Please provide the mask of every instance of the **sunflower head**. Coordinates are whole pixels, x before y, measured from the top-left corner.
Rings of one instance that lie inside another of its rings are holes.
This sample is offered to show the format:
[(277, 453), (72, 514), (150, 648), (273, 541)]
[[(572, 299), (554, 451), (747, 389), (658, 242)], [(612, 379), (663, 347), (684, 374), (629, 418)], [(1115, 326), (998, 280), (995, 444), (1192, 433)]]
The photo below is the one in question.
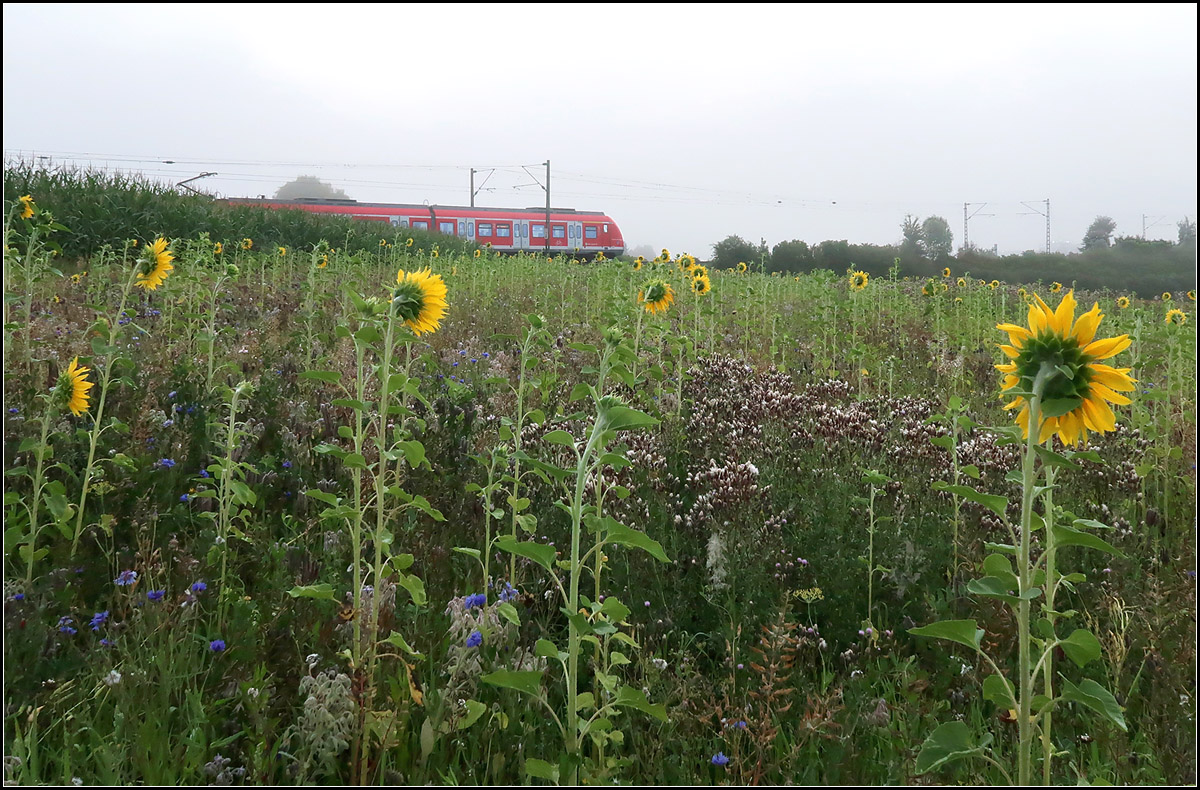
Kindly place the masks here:
[(1195, 290), (1190, 290), (1186, 292), (1186, 296), (1189, 301), (1196, 301), (1196, 294)]
[(694, 277), (691, 281), (691, 287), (694, 293), (701, 296), (710, 292), (711, 288), (711, 282), (706, 273), (705, 275), (698, 277)]
[(398, 271), (397, 284), (392, 293), (392, 307), (396, 314), (414, 334), (419, 335), (436, 331), (448, 308), (446, 286), (440, 275), (432, 274), (430, 268), (413, 272)]
[[(1056, 433), (1064, 444), (1075, 444), (1087, 438), (1088, 431), (1103, 432), (1115, 430), (1115, 416), (1108, 404), (1129, 405), (1130, 399), (1118, 393), (1134, 390), (1134, 382), (1128, 368), (1118, 369), (1099, 362), (1123, 351), (1131, 342), (1127, 335), (1095, 341), (1096, 332), (1103, 317), (1098, 304), (1075, 320), (1076, 301), (1071, 290), (1054, 311), (1036, 295), (1028, 313), (1028, 327), (1001, 323), (997, 328), (1009, 334), (1010, 343), (998, 346), (1011, 361), (995, 367), (1004, 374), (1003, 391), (1036, 392), (1041, 388), (1042, 412), (1037, 441), (1044, 442)], [(1030, 410), (1028, 396), (1021, 394), (1004, 407), (1010, 409), (1022, 407), (1016, 420), (1028, 438)]]
[(849, 284), (852, 291), (862, 291), (868, 286), (869, 276), (866, 272), (860, 271), (852, 271), (849, 276)]
[(962, 277), (958, 277), (956, 283), (958, 287), (966, 287), (967, 281)]
[(414, 243), (414, 239), (410, 237), (406, 239), (406, 243), (405, 244), (406, 248), (410, 248), (412, 247)]
[(381, 239), (378, 245), (382, 248), (387, 246), (387, 242), (386, 239)]
[(21, 215), (20, 213), (21, 219), (30, 219), (35, 214), (35, 207), (31, 195), (20, 196), (19, 201), (22, 206)]
[(478, 259), (479, 258), (480, 258), (482, 254), (482, 250), (478, 249), (477, 248), (474, 252), (474, 258)]
[(440, 257), (439, 249), (435, 248), (432, 251), (432, 257), (436, 259)]
[(60, 376), (55, 389), (55, 395), (65, 401), (68, 409), (76, 416), (80, 416), (89, 409), (89, 396), (88, 391), (94, 386), (94, 382), (88, 381), (85, 375), (90, 372), (89, 368), (79, 366), (77, 356)]
[(703, 277), (707, 278), (709, 275), (707, 268), (701, 265), (693, 265), (690, 271), (692, 278), (697, 279)]
[(945, 267), (942, 271), (942, 276), (948, 279), (951, 275), (951, 271), (949, 267)]
[(943, 282), (941, 283), (940, 284), (940, 288), (942, 292), (945, 292), (949, 290), (949, 287), (947, 283)]
[(1116, 304), (1119, 309), (1125, 309), (1129, 307), (1131, 302), (1129, 298), (1125, 296), (1121, 296), (1116, 300)]
[(1186, 323), (1187, 319), (1186, 315), (1181, 309), (1171, 309), (1166, 314), (1165, 319), (1165, 323), (1179, 325)]
[(666, 247), (661, 250), (660, 256), (663, 261), (669, 261), (671, 258), (670, 252)]
[(638, 256), (633, 263), (633, 270), (638, 271), (642, 269), (644, 264), (644, 256)]
[(598, 262), (602, 262), (608, 259), (602, 251), (597, 251), (595, 260)]
[(249, 238), (244, 238), (242, 241), (241, 248), (244, 250), (251, 250), (253, 246), (253, 241)]
[(988, 287), (993, 290), (997, 289), (999, 285), (999, 281), (995, 279), (988, 283)]
[(282, 257), (286, 256), (287, 252), (286, 247), (281, 246), (277, 248), (278, 254), (281, 258)]
[(328, 264), (328, 253), (324, 253), (321, 258), (317, 265), (317, 268), (320, 269), (326, 268)]
[(159, 237), (152, 244), (147, 247), (145, 256), (139, 260), (140, 270), (137, 274), (135, 285), (149, 291), (155, 290), (164, 283), (173, 268), (172, 262), (175, 256), (167, 249), (169, 243), (163, 238)]
[(962, 297), (955, 297), (955, 300), (954, 300), (956, 304), (961, 304), (964, 302), (963, 301)]
[(1017, 292), (1018, 296), (1023, 299), (1027, 296), (1027, 292), (1024, 287), (1020, 287)]
[(739, 262), (736, 268), (739, 273), (745, 273), (747, 270), (747, 264), (744, 262)]
[(1050, 287), (1050, 292), (1056, 294), (1062, 291), (1062, 284), (1058, 282), (1053, 282)]
[(1164, 302), (1168, 302), (1172, 300), (1172, 294), (1169, 292), (1163, 292), (1160, 299)]
[(646, 281), (638, 295), (638, 302), (644, 304), (646, 312), (655, 313), (665, 312), (674, 300), (674, 293), (671, 285), (664, 280), (656, 278)]

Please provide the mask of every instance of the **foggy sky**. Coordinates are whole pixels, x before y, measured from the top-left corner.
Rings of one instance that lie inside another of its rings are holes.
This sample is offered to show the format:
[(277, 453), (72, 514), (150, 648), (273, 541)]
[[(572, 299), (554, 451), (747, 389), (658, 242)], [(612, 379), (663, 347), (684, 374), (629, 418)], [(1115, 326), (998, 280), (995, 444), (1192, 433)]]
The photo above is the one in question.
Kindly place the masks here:
[(1045, 248), (1045, 225), (1043, 200), (1051, 199), (1052, 240), (1077, 246), (1096, 214), (1114, 217), (1118, 235), (1140, 235), (1145, 214), (1149, 238), (1176, 238), (1176, 221), (1197, 215), (1197, 5), (659, 6), (542, 5), (48, 6), (4, 6), (3, 138), (6, 156), (24, 152), (145, 172), (172, 182), (215, 170), (196, 185), (229, 196), (267, 195), (298, 174), (316, 175), (363, 201), (466, 205), (470, 168), (498, 167), (476, 199), (477, 206), (539, 206), (546, 196), (520, 164), (540, 180), (551, 159), (553, 205), (605, 211), (617, 221), (629, 246), (644, 244), (707, 257), (713, 243), (733, 233), (752, 241), (847, 239), (854, 243), (896, 243), (905, 214), (944, 216), (962, 244), (964, 202), (971, 203), (970, 240), (1003, 253)]

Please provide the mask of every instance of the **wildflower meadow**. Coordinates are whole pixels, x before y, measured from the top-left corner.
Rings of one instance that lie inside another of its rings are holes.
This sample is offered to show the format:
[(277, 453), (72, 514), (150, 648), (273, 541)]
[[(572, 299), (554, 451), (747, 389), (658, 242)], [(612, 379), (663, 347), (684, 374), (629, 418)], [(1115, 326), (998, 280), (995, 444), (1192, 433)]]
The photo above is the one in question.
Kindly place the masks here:
[(406, 229), (239, 213), (185, 235), (90, 208), (76, 222), (34, 193), (6, 196), (4, 272), (4, 768), (6, 784), (1192, 784), (1196, 778), (1196, 291), (1151, 295), (974, 277), (951, 261), (932, 279), (860, 271), (771, 274), (756, 260), (721, 270), (678, 250), (635, 260), (509, 255)]

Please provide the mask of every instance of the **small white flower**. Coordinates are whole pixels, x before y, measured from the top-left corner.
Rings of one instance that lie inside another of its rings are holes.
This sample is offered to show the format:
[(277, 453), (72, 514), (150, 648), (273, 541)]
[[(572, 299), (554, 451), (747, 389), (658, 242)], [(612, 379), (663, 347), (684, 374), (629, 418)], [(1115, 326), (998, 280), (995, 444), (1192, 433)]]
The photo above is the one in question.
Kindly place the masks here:
[(254, 687), (251, 687), (247, 689), (248, 696), (253, 699), (257, 699), (260, 694), (260, 690)]
[(118, 672), (115, 669), (110, 671), (104, 679), (104, 682), (107, 686), (112, 687), (120, 683), (122, 679), (122, 674)]
[(652, 663), (657, 669), (661, 671), (665, 671), (668, 666), (668, 662), (661, 658), (655, 657), (657, 658), (652, 659)]

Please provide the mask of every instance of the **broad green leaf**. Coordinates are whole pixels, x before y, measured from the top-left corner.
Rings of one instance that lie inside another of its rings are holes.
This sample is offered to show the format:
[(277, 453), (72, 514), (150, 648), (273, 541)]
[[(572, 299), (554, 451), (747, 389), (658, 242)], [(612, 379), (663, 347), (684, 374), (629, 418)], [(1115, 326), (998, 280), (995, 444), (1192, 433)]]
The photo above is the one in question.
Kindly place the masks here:
[(1012, 709), (1017, 707), (1013, 686), (1007, 679), (1000, 675), (992, 674), (986, 677), (983, 682), (983, 695), (985, 699), (994, 703), (1005, 709)]
[(457, 722), (456, 727), (457, 730), (464, 730), (476, 723), (487, 709), (486, 705), (475, 700), (465, 700), (466, 715)]
[(335, 596), (333, 586), (327, 583), (321, 583), (315, 585), (297, 586), (288, 591), (289, 595), (294, 598), (302, 597), (323, 600), (333, 600)]
[(1067, 525), (1055, 525), (1053, 531), (1056, 548), (1075, 545), (1096, 549), (1120, 557), (1125, 557), (1123, 553), (1102, 539), (1089, 533), (1083, 532)]
[(500, 602), (497, 607), (497, 613), (507, 621), (512, 624), (519, 627), (521, 623), (519, 615), (512, 603), (506, 602)]
[(1083, 399), (1071, 397), (1073, 398), (1066, 398), (1048, 399), (1042, 402), (1041, 407), (1043, 418), (1048, 418), (1059, 417), (1068, 413), (1080, 407)]
[(617, 706), (633, 707), (652, 716), (663, 723), (667, 720), (665, 705), (661, 704), (651, 704), (641, 690), (626, 686), (622, 686), (617, 691), (613, 704)]
[(609, 528), (604, 539), (609, 543), (640, 548), (661, 562), (670, 562), (660, 543), (651, 538), (643, 532), (632, 529), (613, 520), (609, 519)]
[(553, 574), (553, 567), (556, 557), (556, 550), (550, 546), (534, 542), (514, 541), (510, 536), (496, 541), (496, 546), (499, 550), (531, 559)]
[(384, 643), (394, 646), (414, 656), (420, 656), (421, 654), (410, 646), (401, 634), (397, 632), (392, 632), (387, 639), (384, 640)]
[(303, 379), (323, 381), (323, 382), (337, 384), (343, 380), (343, 375), (333, 371), (304, 371), (299, 374), (299, 378)]
[(970, 486), (954, 485), (949, 485), (937, 480), (932, 487), (936, 490), (944, 490), (961, 497), (966, 500), (985, 506), (1003, 518), (1007, 518), (1006, 512), (1008, 501), (1006, 497), (981, 493)]
[(566, 431), (562, 430), (555, 430), (547, 433), (542, 437), (543, 441), (552, 444), (560, 445), (574, 448), (575, 444), (574, 437)]
[(1121, 707), (1109, 691), (1092, 680), (1084, 680), (1077, 686), (1063, 676), (1063, 691), (1060, 696), (1065, 701), (1079, 703), (1100, 714), (1123, 731), (1128, 731)]
[(1061, 641), (1059, 645), (1070, 659), (1080, 667), (1100, 657), (1102, 652), (1101, 644), (1095, 635), (1084, 629), (1077, 629), (1066, 639)]
[(535, 671), (522, 671), (502, 670), (482, 676), (481, 680), (487, 684), (503, 688), (513, 689), (531, 695), (537, 696), (540, 692), (542, 673)]
[(559, 768), (543, 760), (535, 758), (526, 758), (524, 767), (525, 773), (529, 776), (545, 779), (557, 785), (559, 781)]
[(535, 645), (535, 653), (536, 657), (557, 659), (560, 655), (560, 652), (554, 643), (544, 638), (539, 638)]
[(1041, 445), (1035, 445), (1034, 448), (1037, 455), (1042, 461), (1044, 465), (1070, 469), (1080, 469), (1079, 465), (1068, 458)]
[(983, 629), (978, 629), (975, 619), (967, 620), (949, 620), (932, 623), (926, 626), (909, 629), (909, 633), (920, 636), (945, 639), (959, 643), (978, 650), (984, 633)]
[(978, 745), (974, 742), (969, 727), (963, 722), (955, 721), (940, 725), (924, 742), (917, 758), (915, 768), (918, 775), (928, 773), (954, 761), (982, 754), (985, 748), (990, 742), (992, 737), (989, 733)]

